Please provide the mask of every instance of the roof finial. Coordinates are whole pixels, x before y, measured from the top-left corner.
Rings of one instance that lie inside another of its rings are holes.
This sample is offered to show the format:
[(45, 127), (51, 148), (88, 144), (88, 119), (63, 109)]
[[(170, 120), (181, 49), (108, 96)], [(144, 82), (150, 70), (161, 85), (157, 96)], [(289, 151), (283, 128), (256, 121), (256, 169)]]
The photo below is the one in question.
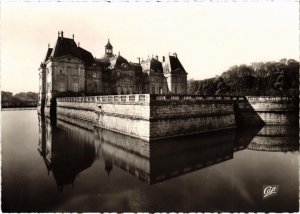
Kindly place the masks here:
[(74, 41), (74, 32), (72, 36), (72, 37)]
[(58, 30), (58, 38), (60, 36), (60, 32)]
[(50, 43), (48, 43), (48, 48), (50, 48)]

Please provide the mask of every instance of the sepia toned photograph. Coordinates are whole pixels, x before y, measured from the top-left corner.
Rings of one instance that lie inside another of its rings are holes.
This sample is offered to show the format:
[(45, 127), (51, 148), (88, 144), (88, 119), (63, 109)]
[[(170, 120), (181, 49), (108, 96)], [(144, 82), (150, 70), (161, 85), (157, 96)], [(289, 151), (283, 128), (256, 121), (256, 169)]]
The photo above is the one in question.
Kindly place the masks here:
[(133, 1), (63, 1), (13, 1), (1, 2), (1, 179), (1, 210), (5, 213), (94, 212), (98, 213), (107, 212), (184, 212), (276, 212), (299, 212), (299, 1)]

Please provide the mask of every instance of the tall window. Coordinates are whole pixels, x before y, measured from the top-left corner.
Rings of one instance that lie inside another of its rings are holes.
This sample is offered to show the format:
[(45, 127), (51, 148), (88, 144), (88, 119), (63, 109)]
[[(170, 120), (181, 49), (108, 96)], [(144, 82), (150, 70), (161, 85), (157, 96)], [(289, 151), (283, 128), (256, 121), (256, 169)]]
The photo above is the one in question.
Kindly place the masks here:
[(96, 72), (93, 72), (93, 78), (96, 78), (97, 76)]
[(152, 94), (155, 94), (155, 86), (152, 86)]
[(75, 92), (79, 92), (79, 83), (77, 82), (73, 82), (73, 91)]
[(58, 90), (61, 92), (64, 92), (65, 90), (65, 82), (59, 82), (58, 86)]
[(175, 94), (177, 94), (177, 86), (175, 86)]
[(162, 88), (160, 85), (159, 89), (159, 93), (162, 94), (163, 93)]

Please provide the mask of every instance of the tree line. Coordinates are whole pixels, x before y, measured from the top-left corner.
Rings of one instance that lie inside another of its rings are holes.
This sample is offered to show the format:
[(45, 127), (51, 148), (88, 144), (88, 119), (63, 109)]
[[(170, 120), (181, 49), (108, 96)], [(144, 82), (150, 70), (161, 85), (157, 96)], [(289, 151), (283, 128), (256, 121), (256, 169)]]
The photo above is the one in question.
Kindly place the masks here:
[(292, 59), (282, 59), (278, 62), (260, 62), (249, 65), (242, 64), (233, 66), (219, 76), (212, 78), (201, 80), (194, 80), (192, 79), (188, 81), (188, 94), (211, 95), (228, 95), (249, 96), (253, 95), (258, 96), (262, 95), (273, 96), (298, 96), (299, 90), (299, 62)]
[(15, 94), (14, 94), (11, 92), (5, 91), (1, 91), (1, 106), (4, 107), (33, 107), (37, 106), (38, 97), (38, 93), (32, 92), (22, 92)]

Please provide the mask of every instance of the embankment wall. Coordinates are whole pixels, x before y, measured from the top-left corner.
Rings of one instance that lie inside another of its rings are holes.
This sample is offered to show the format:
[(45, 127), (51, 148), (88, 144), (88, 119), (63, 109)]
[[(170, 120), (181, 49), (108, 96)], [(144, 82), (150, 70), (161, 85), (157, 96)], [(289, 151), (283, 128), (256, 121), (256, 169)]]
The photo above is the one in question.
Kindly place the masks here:
[[(56, 112), (57, 118), (67, 120), (70, 118), (86, 121), (102, 128), (147, 140), (165, 138), (233, 128), (238, 126), (263, 124), (272, 125), (284, 124), (286, 125), (298, 123), (298, 105), (293, 98), (287, 97), (247, 97), (225, 96), (169, 95), (160, 95), (138, 94), (136, 95), (117, 95), (105, 96), (83, 97), (73, 97), (57, 98), (56, 107)], [(45, 115), (49, 111), (45, 109)]]

